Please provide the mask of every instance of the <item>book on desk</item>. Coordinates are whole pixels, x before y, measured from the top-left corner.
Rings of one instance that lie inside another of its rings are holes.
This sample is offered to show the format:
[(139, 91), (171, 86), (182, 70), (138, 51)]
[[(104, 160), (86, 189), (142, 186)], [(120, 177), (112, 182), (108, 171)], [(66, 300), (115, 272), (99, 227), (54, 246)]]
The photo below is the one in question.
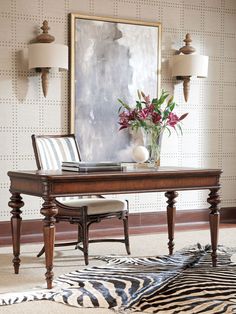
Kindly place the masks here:
[(62, 163), (61, 171), (69, 171), (84, 172), (88, 172), (107, 171), (119, 171), (123, 170), (123, 167), (121, 163), (119, 162), (77, 162), (71, 161), (73, 162), (65, 162), (67, 161), (63, 162)]

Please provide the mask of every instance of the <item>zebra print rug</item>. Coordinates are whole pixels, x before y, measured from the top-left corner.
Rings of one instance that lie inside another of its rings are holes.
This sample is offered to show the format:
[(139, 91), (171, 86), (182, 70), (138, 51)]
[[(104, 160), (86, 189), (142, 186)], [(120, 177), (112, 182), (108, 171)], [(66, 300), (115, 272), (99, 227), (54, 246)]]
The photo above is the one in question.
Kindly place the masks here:
[(172, 314), (179, 313), (236, 313), (236, 261), (232, 261), (231, 257), (236, 250), (222, 247), (218, 251), (218, 265), (215, 269), (211, 267), (210, 247), (198, 245), (187, 250), (178, 251), (172, 256), (165, 255), (158, 257), (139, 258), (125, 257), (99, 257), (99, 259), (106, 261), (108, 265), (101, 267), (93, 267), (64, 274), (55, 280), (56, 288), (49, 290), (32, 291), (23, 293), (0, 294), (0, 305), (8, 305), (27, 301), (46, 300), (58, 302), (77, 307), (94, 307), (109, 308), (119, 313), (130, 313), (137, 311), (144, 313)]

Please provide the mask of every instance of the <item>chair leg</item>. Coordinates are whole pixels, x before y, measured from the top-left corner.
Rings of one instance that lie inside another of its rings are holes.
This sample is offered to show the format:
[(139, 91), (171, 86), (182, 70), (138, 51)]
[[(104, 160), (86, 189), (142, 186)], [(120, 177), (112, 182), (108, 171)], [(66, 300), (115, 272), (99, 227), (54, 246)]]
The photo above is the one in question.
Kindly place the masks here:
[(79, 243), (82, 242), (83, 236), (82, 229), (80, 224), (78, 224), (78, 231), (77, 240), (77, 244), (75, 248), (76, 250), (77, 248), (78, 245), (79, 247)]
[(126, 250), (128, 255), (130, 255), (131, 254), (130, 250), (129, 235), (128, 219), (128, 216), (125, 216), (123, 219), (124, 230), (125, 242)]
[(87, 265), (89, 264), (88, 257), (88, 246), (89, 242), (88, 237), (88, 231), (87, 214), (87, 208), (86, 206), (82, 208), (82, 217), (83, 215), (82, 224), (82, 233), (83, 251), (84, 255), (85, 265)]
[(45, 253), (45, 247), (43, 246), (39, 253), (38, 252), (37, 257), (39, 257)]

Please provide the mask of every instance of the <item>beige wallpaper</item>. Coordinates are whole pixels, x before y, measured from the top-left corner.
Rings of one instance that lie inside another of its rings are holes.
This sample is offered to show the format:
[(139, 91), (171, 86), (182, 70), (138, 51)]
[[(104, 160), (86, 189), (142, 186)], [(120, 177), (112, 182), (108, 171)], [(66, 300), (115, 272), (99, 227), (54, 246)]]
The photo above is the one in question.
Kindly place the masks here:
[[(235, 190), (236, 186), (236, 101), (236, 0), (230, 0), (0, 0), (0, 165), (0, 220), (9, 220), (8, 196), (9, 182), (7, 175), (7, 170), (26, 169), (34, 169), (35, 165), (30, 137), (32, 133), (40, 134), (47, 133), (66, 133), (68, 126), (68, 73), (56, 72), (50, 74), (49, 96), (45, 99), (42, 94), (39, 77), (32, 71), (28, 71), (23, 62), (22, 53), (41, 25), (44, 19), (48, 20), (57, 43), (68, 43), (68, 13), (73, 12), (92, 15), (98, 15), (161, 22), (163, 27), (162, 50), (162, 87), (173, 93), (178, 104), (178, 113), (189, 112), (189, 116), (184, 122), (184, 137), (173, 136), (165, 138), (162, 153), (162, 165), (214, 167), (223, 168), (222, 185), (223, 206), (236, 206)], [(209, 75), (207, 79), (193, 79), (191, 83), (191, 92), (188, 104), (183, 103), (182, 86), (170, 77), (169, 61), (175, 50), (181, 48), (186, 32), (192, 33), (193, 45), (199, 53), (209, 55)], [(145, 195), (134, 194), (129, 197), (132, 211), (150, 211), (155, 209), (164, 210), (165, 202), (163, 195), (154, 193)], [(177, 203), (180, 209), (206, 208), (205, 200), (206, 192), (181, 192)], [(39, 217), (40, 200), (32, 197), (24, 197), (26, 204), (23, 217), (27, 219)]]

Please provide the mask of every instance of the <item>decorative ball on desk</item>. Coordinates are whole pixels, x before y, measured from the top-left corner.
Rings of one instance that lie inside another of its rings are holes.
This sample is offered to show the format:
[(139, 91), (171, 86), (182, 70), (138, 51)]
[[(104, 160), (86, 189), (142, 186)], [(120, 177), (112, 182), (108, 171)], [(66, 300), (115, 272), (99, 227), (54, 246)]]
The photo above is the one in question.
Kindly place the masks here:
[(138, 163), (142, 163), (149, 159), (149, 153), (147, 149), (143, 146), (139, 145), (139, 146), (134, 147), (132, 153), (132, 157), (134, 161)]

